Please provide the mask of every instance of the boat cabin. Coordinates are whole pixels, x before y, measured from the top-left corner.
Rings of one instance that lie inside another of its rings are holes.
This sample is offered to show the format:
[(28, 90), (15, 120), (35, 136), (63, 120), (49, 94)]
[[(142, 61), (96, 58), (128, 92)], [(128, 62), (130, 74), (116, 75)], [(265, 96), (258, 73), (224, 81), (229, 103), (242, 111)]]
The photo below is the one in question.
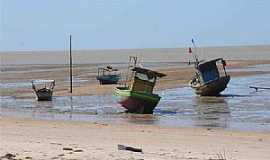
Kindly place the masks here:
[[(200, 82), (207, 83), (218, 79), (223, 75), (227, 76), (226, 69), (225, 70), (226, 62), (221, 58), (217, 58), (219, 59), (216, 59), (202, 63), (199, 63), (196, 68), (196, 73), (199, 78)], [(217, 64), (219, 63), (217, 62), (221, 62), (221, 66)]]
[(116, 69), (111, 66), (108, 66), (104, 68), (98, 68), (98, 78), (99, 76), (108, 75), (115, 74), (116, 71), (118, 71), (118, 69)]
[(147, 93), (152, 94), (154, 87), (156, 83), (157, 78), (166, 76), (165, 74), (154, 71), (148, 69), (137, 67), (135, 67), (132, 69), (133, 73), (133, 78), (131, 82), (130, 89), (134, 91), (144, 92)]

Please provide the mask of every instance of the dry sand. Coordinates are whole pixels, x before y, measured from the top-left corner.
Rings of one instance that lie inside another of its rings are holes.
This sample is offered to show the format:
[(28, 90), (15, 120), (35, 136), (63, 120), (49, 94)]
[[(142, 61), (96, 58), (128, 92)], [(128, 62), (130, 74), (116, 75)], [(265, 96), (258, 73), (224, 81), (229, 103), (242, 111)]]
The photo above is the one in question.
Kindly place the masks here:
[[(68, 159), (111, 160), (132, 160), (136, 159), (155, 160), (186, 160), (190, 159), (207, 160), (218, 160), (218, 154), (222, 154), (228, 160), (269, 160), (270, 156), (269, 152), (270, 148), (270, 134), (266, 133), (227, 131), (212, 129), (190, 128), (171, 128), (148, 125), (110, 124), (83, 122), (53, 121), (47, 121), (12, 118), (2, 118), (0, 122), (1, 130), (1, 135), (0, 156), (10, 153), (17, 156), (14, 158), (29, 159)], [(138, 148), (142, 148), (143, 153), (136, 153), (129, 151), (118, 150), (117, 145), (121, 144)]]

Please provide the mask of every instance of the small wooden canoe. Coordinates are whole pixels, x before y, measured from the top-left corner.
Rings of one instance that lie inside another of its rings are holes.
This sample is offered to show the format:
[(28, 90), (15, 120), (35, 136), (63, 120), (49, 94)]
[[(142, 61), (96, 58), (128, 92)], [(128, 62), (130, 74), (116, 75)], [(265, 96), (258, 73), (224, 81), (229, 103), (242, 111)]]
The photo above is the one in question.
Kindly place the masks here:
[(53, 91), (55, 84), (55, 80), (33, 80), (32, 83), (32, 87), (36, 94), (38, 102), (39, 101), (51, 101), (52, 99)]

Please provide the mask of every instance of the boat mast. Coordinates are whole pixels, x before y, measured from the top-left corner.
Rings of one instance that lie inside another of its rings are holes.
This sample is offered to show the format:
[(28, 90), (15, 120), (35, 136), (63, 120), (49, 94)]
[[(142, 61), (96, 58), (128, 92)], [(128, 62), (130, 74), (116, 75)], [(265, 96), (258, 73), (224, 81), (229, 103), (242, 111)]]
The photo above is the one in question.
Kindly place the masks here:
[(126, 79), (125, 86), (126, 87), (129, 80), (129, 78), (133, 76), (134, 72), (130, 73), (132, 74), (130, 76), (129, 73), (130, 69), (136, 67), (137, 63), (137, 57), (135, 56), (130, 56), (129, 58), (129, 62), (128, 67)]

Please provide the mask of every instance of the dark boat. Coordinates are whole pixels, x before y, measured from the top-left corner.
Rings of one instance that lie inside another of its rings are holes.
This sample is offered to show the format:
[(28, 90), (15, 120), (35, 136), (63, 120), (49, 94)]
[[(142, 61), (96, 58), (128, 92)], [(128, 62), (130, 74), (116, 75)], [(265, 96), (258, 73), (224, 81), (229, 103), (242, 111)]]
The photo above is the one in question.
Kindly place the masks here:
[(115, 94), (120, 97), (119, 103), (125, 108), (128, 110), (126, 111), (130, 113), (147, 114), (152, 114), (154, 109), (157, 105), (159, 102), (161, 98), (158, 94), (154, 94), (153, 91), (155, 85), (157, 80), (157, 78), (166, 76), (165, 75), (165, 74), (154, 71), (144, 68), (139, 67), (135, 67), (130, 70), (132, 71), (129, 78), (130, 80), (129, 84), (121, 87), (116, 87), (115, 90)]
[[(227, 75), (225, 67), (226, 67), (226, 61), (221, 58), (220, 58), (212, 60), (201, 63), (199, 62), (195, 64), (195, 75), (193, 79), (189, 82), (190, 87), (194, 89), (195, 93), (201, 96), (216, 96), (220, 94), (221, 92), (225, 90), (230, 80), (230, 76), (228, 75)], [(218, 62), (221, 62), (221, 67), (217, 66)]]
[(96, 78), (99, 81), (101, 85), (106, 84), (117, 84), (120, 78), (121, 77), (119, 73), (117, 73), (118, 69), (115, 69), (110, 66), (105, 67), (107, 68), (98, 68), (98, 74)]
[(39, 101), (50, 101), (52, 100), (53, 90), (53, 89), (55, 85), (55, 80), (33, 80), (32, 83), (32, 87), (36, 94), (38, 102)]

